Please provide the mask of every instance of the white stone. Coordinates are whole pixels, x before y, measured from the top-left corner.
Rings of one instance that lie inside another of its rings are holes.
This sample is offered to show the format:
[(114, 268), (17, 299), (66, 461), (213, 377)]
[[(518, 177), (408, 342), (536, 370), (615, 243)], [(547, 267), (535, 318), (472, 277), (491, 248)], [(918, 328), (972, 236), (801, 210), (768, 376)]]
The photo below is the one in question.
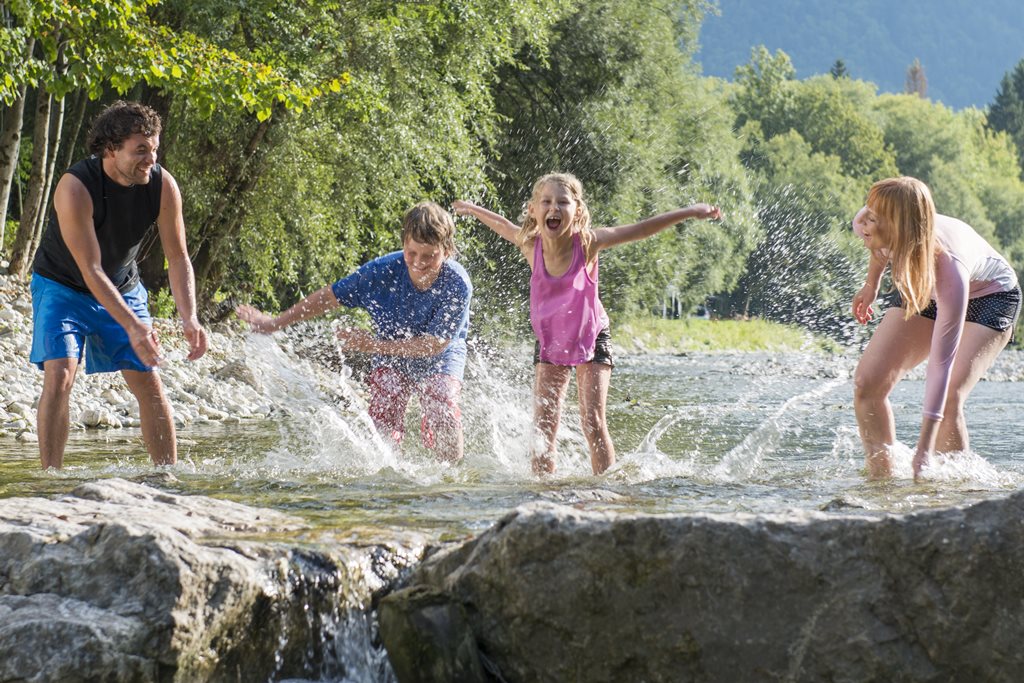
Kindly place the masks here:
[(97, 409), (93, 408), (82, 411), (79, 417), (79, 422), (90, 428), (109, 428), (120, 429), (122, 425), (121, 421), (110, 412), (104, 409)]
[(117, 390), (110, 388), (103, 392), (101, 395), (111, 406), (118, 406), (126, 402), (126, 400)]
[(200, 404), (198, 408), (199, 414), (213, 420), (223, 420), (229, 415), (225, 412), (204, 404)]
[(32, 409), (27, 405), (19, 401), (13, 401), (6, 406), (8, 412), (25, 417), (32, 413)]

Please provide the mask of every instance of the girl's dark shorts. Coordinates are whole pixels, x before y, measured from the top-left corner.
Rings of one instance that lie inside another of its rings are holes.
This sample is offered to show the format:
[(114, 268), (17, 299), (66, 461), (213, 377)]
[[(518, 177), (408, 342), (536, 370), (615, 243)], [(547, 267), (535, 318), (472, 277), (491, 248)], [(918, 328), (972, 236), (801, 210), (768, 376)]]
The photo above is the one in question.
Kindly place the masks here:
[[(992, 294), (968, 300), (965, 321), (982, 325), (998, 331), (1014, 328), (1021, 311), (1022, 295), (1020, 285), (1011, 290)], [(920, 311), (919, 315), (932, 320), (936, 320), (937, 312), (937, 304), (933, 299), (929, 305)], [(893, 305), (902, 307), (902, 299), (897, 291), (891, 300)]]
[[(608, 365), (614, 367), (611, 347), (610, 328), (604, 328), (598, 334), (596, 338), (594, 356), (590, 362)], [(541, 364), (539, 340), (535, 345), (533, 361), (534, 365)]]

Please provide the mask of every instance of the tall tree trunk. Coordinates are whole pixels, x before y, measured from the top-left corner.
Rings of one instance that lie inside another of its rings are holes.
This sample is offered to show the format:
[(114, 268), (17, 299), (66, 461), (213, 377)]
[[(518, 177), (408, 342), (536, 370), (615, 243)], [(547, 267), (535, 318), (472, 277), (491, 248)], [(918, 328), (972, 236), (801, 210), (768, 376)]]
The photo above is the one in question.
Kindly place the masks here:
[(24, 120), (24, 108), (27, 86), (22, 86), (20, 93), (11, 107), (5, 112), (3, 129), (0, 133), (0, 251), (2, 251), (5, 235), (7, 214), (14, 174), (18, 164), (21, 136), (21, 131)]
[[(0, 132), (0, 251), (2, 253), (5, 235), (7, 211), (10, 200), (11, 190), (14, 180), (14, 174), (18, 164), (22, 128), (24, 123), (24, 109), (27, 92), (27, 85), (22, 85), (18, 96), (12, 106), (5, 112), (3, 128)], [(29, 39), (26, 46), (26, 55), (30, 55), (34, 47), (34, 39)]]
[[(247, 196), (255, 188), (263, 174), (267, 157), (263, 153), (258, 161), (250, 162), (246, 176), (235, 192), (241, 197)], [(222, 233), (231, 236), (233, 240), (238, 233), (246, 217), (246, 207), (245, 203), (240, 203), (226, 215)], [(206, 284), (220, 282), (225, 266), (225, 261), (221, 256), (223, 252), (219, 250), (224, 248), (228, 241), (221, 241), (217, 250), (213, 252), (210, 266), (202, 281)], [(224, 311), (219, 312), (209, 305), (208, 297), (204, 297), (203, 304), (208, 320), (218, 316), (223, 318)], [(217, 290), (216, 286), (203, 288), (211, 295)]]
[[(141, 280), (152, 292), (169, 286), (168, 275), (165, 265), (165, 256), (157, 232), (153, 231), (142, 245), (137, 261)], [(173, 137), (166, 134), (170, 124), (171, 98), (160, 91), (141, 84), (138, 88), (138, 100), (156, 110), (161, 117), (165, 134), (162, 134), (158, 160), (162, 167), (172, 146)]]
[(195, 269), (199, 292), (212, 291), (206, 285), (213, 274), (223, 247), (233, 239), (241, 221), (240, 194), (252, 188), (260, 175), (249, 167), (259, 152), (273, 121), (284, 115), (283, 107), (276, 106), (273, 115), (258, 125), (220, 193), (217, 201), (199, 233), (201, 237), (192, 259)]
[(36, 91), (36, 115), (33, 136), (32, 162), (25, 205), (15, 238), (10, 264), (10, 272), (19, 274), (27, 272), (35, 229), (35, 225), (43, 200), (46, 180), (45, 176), (48, 158), (47, 151), (49, 136), (50, 113), (52, 108), (52, 96), (42, 84)]
[(68, 114), (64, 117), (69, 124), (61, 138), (61, 149), (56, 166), (56, 170), (62, 173), (76, 161), (74, 157), (78, 148), (78, 143), (83, 125), (88, 101), (88, 92), (84, 88), (77, 90)]
[[(40, 243), (42, 235), (48, 221), (51, 198), (51, 193), (57, 160), (61, 147), (61, 141), (65, 112), (65, 99), (62, 97), (56, 100), (56, 107), (51, 112), (47, 150), (47, 162), (43, 193), (39, 211), (36, 216), (32, 242), (26, 263), (31, 264)], [(28, 265), (26, 265), (24, 271), (19, 274), (24, 278), (28, 273)]]

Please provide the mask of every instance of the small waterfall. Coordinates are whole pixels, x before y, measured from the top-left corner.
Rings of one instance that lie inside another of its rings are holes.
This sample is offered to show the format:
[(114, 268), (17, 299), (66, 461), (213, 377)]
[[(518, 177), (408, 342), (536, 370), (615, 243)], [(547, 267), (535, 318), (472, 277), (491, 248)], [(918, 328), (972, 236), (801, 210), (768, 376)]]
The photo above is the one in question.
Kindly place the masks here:
[(275, 610), (280, 630), (268, 681), (335, 683), (395, 683), (394, 674), (379, 638), (375, 602), (396, 579), (400, 570), (418, 559), (418, 552), (380, 546), (368, 549), (343, 546), (331, 555), (294, 549), (279, 569), (282, 589)]

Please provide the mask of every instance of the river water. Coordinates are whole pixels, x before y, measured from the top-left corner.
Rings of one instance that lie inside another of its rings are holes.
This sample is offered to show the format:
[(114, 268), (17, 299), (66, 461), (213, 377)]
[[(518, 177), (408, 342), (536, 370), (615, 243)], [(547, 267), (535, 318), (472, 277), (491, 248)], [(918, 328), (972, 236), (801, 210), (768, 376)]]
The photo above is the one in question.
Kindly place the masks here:
[[(942, 458), (919, 485), (910, 480), (910, 448), (899, 447), (895, 478), (886, 482), (866, 482), (853, 413), (850, 374), (856, 358), (803, 353), (651, 355), (623, 357), (614, 371), (609, 400), (609, 423), (619, 460), (606, 476), (592, 476), (585, 442), (579, 430), (572, 385), (560, 435), (558, 473), (542, 480), (531, 474), (528, 461), (530, 381), (527, 352), (472, 353), (463, 395), (467, 458), (459, 467), (438, 463), (417, 443), (418, 408), (410, 409), (405, 452), (394, 453), (373, 433), (366, 414), (324, 394), (264, 338), (258, 354), (265, 386), (291, 407), (277, 419), (230, 425), (190, 426), (180, 430), (181, 443), (174, 490), (275, 508), (304, 517), (311, 525), (302, 540), (316, 544), (348, 540), (368, 541), (398, 531), (417, 531), (440, 541), (476, 535), (513, 506), (536, 500), (553, 500), (592, 509), (653, 512), (780, 512), (793, 509), (856, 509), (863, 512), (900, 512), (965, 503), (1006, 494), (1024, 484), (1024, 431), (1016, 428), (1024, 411), (1024, 394), (1018, 381), (982, 381), (967, 406), (974, 453)], [(35, 446), (0, 439), (0, 497), (60, 494), (87, 480), (112, 476), (132, 477), (151, 471), (136, 430), (73, 432), (62, 472), (40, 473)], [(900, 384), (893, 396), (899, 440), (912, 446), (918, 429), (923, 382), (916, 375)], [(1021, 352), (1003, 352), (1002, 364), (1024, 365)]]

